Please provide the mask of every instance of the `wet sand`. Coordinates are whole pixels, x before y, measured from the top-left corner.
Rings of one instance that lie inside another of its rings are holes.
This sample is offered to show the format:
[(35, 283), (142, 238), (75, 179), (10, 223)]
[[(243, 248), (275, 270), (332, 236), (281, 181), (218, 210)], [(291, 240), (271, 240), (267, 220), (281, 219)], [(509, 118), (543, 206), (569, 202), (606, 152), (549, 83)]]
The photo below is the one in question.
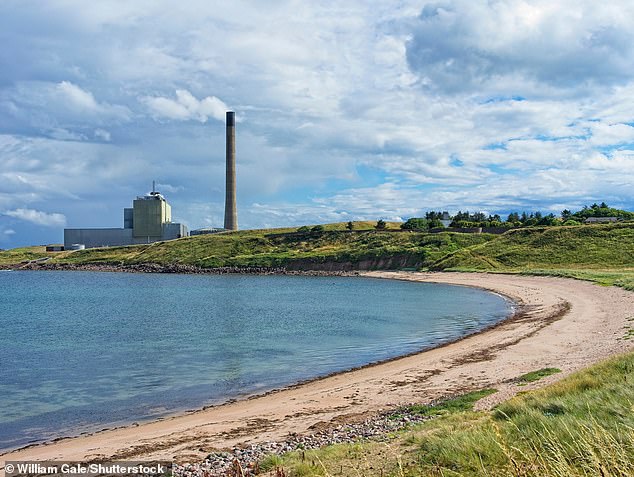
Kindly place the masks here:
[[(542, 386), (612, 355), (634, 349), (634, 341), (622, 340), (629, 318), (634, 316), (634, 293), (613, 287), (601, 287), (588, 282), (566, 279), (495, 274), (368, 272), (361, 276), (454, 284), (483, 288), (507, 296), (519, 305), (519, 313), (495, 327), (444, 346), (405, 357), (316, 380), (259, 396), (149, 423), (114, 429), (29, 447), (1, 455), (1, 461), (18, 460), (162, 459), (184, 462), (201, 460), (212, 450), (271, 440), (279, 440), (293, 432), (304, 433), (407, 403), (431, 401), (440, 397), (486, 387), (495, 387), (498, 392), (480, 401), (477, 407), (488, 408), (516, 393)], [(522, 374), (546, 367), (559, 367), (563, 372), (520, 388), (513, 380)]]

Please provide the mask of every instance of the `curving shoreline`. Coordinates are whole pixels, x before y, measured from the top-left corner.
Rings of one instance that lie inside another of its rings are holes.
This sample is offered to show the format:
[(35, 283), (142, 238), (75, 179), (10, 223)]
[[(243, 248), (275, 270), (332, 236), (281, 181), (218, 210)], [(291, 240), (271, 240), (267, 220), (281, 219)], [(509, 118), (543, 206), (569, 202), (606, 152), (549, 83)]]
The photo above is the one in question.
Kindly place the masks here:
[(613, 354), (633, 349), (633, 343), (621, 340), (629, 309), (634, 311), (634, 293), (620, 289), (600, 287), (590, 283), (557, 278), (478, 274), (442, 273), (368, 272), (360, 275), (371, 277), (445, 283), (483, 288), (509, 297), (524, 307), (523, 313), (492, 328), (453, 343), (409, 356), (304, 383), (260, 396), (137, 426), (130, 426), (26, 448), (2, 455), (1, 460), (42, 460), (47, 459), (86, 460), (104, 458), (173, 458), (180, 462), (201, 460), (213, 449), (229, 448), (241, 444), (281, 439), (293, 432), (306, 433), (345, 421), (352, 421), (381, 410), (389, 410), (406, 403), (431, 401), (445, 395), (492, 386), (500, 391), (483, 400), (480, 406), (489, 406), (510, 396), (519, 390), (512, 379), (526, 372), (546, 367), (559, 367), (565, 372), (519, 389), (525, 390), (542, 385)]

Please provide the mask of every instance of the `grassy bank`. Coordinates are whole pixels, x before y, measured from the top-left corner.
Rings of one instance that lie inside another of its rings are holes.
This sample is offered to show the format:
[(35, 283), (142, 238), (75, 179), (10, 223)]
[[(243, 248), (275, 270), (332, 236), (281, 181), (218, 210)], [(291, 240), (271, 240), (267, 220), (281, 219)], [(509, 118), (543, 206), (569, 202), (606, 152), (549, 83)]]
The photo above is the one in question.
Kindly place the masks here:
[(354, 231), (347, 231), (345, 223), (327, 224), (314, 229), (305, 227), (303, 232), (297, 232), (298, 228), (253, 230), (192, 237), (173, 241), (126, 247), (114, 247), (73, 252), (45, 253), (43, 246), (0, 252), (0, 266), (49, 256), (51, 263), (88, 264), (133, 264), (148, 263), (193, 265), (201, 267), (285, 267), (295, 269), (419, 269), (542, 274), (589, 280), (605, 285), (615, 285), (634, 290), (634, 223), (563, 227), (531, 227), (509, 231), (503, 235), (388, 231), (399, 228), (397, 223), (387, 223), (388, 232), (373, 229), (374, 222), (354, 222)]
[(430, 266), (433, 270), (482, 271), (559, 276), (593, 281), (603, 285), (615, 285), (634, 290), (634, 223), (593, 226), (556, 227), (532, 228), (513, 230), (497, 237), (491, 241), (462, 249), (447, 255)]
[(25, 261), (37, 260), (52, 255), (48, 253), (47, 254), (45, 246), (32, 246), (0, 251), (0, 266), (18, 264)]
[(116, 247), (52, 254), (51, 263), (66, 263), (79, 264), (90, 263), (131, 264), (148, 263), (193, 265), (201, 267), (286, 267), (304, 269), (318, 268), (321, 264), (342, 264), (354, 270), (361, 263), (366, 268), (415, 268), (424, 267), (455, 251), (492, 240), (495, 236), (486, 234), (477, 235), (450, 233), (430, 234), (418, 232), (396, 232), (369, 230), (359, 230), (363, 225), (356, 222), (354, 232), (345, 230), (345, 224), (332, 224), (324, 226), (324, 230), (299, 233), (294, 229), (253, 230), (191, 237), (167, 242), (125, 247)]
[(502, 404), (490, 412), (473, 412), (472, 407), (474, 394), (439, 404), (435, 413), (422, 406), (421, 411), (440, 416), (402, 432), (388, 436), (387, 442), (363, 441), (354, 444), (336, 445), (314, 451), (294, 452), (280, 458), (276, 456), (265, 459), (264, 467), (283, 469), (276, 475), (299, 476), (334, 476), (338, 475), (377, 476), (539, 476), (551, 477), (600, 475), (622, 477), (634, 475), (634, 352), (605, 362), (570, 376), (541, 390), (524, 393)]

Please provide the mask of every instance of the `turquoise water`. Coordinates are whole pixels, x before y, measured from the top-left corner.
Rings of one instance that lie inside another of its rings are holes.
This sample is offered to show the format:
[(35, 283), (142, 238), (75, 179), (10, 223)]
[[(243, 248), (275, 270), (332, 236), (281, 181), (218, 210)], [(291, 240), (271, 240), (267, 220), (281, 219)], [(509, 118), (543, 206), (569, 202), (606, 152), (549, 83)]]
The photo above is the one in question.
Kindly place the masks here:
[(361, 278), (227, 275), (215, 276), (73, 272), (11, 272), (0, 273), (0, 450), (45, 440), (158, 417), (189, 409), (193, 409), (431, 347), (475, 331), (499, 321), (510, 313), (510, 304), (498, 295), (463, 287)]

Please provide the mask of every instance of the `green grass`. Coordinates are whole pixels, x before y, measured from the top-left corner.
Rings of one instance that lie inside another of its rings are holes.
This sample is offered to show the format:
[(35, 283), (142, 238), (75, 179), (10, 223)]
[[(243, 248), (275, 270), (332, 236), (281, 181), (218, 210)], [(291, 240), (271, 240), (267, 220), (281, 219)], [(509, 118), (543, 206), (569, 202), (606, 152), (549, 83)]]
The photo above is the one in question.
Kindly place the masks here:
[(430, 265), (430, 269), (450, 271), (480, 271), (555, 276), (593, 281), (601, 285), (616, 285), (634, 291), (634, 223), (586, 226), (529, 228), (510, 231), (490, 241), (461, 249), (449, 254)]
[(443, 269), (460, 267), (483, 270), (509, 269), (520, 270), (524, 268), (535, 269), (588, 269), (593, 270), (630, 268), (634, 272), (634, 223), (605, 225), (558, 227), (540, 227), (512, 230), (487, 243), (465, 249), (444, 257), (434, 264), (434, 268)]
[[(297, 228), (253, 230), (193, 237), (147, 245), (106, 248), (46, 255), (42, 246), (0, 252), (0, 266), (51, 255), (51, 263), (86, 264), (134, 264), (147, 263), (192, 265), (205, 268), (224, 267), (286, 267), (292, 269), (423, 269), (453, 271), (478, 271), (556, 276), (593, 281), (601, 285), (613, 285), (634, 291), (634, 223), (560, 227), (534, 227), (512, 230), (502, 235), (445, 233), (433, 234), (418, 232), (404, 233), (374, 230), (375, 222), (354, 222), (354, 232), (346, 231), (346, 223), (325, 224), (322, 232), (297, 233)], [(387, 223), (390, 229), (398, 228), (398, 223)]]
[(517, 379), (518, 383), (523, 384), (531, 383), (539, 380), (545, 377), (561, 372), (561, 370), (557, 368), (542, 368), (542, 369), (535, 371), (527, 373), (518, 377)]
[(601, 363), (539, 390), (524, 393), (500, 405), (491, 412), (473, 412), (469, 404), (401, 432), (387, 443), (374, 440), (331, 446), (313, 451), (295, 452), (283, 456), (277, 466), (283, 468), (286, 475), (322, 476), (349, 475), (376, 476), (520, 476), (567, 477), (599, 475), (621, 477), (634, 475), (634, 352)]
[(413, 405), (408, 408), (409, 412), (418, 415), (430, 417), (472, 410), (475, 402), (497, 391), (494, 389), (484, 389), (475, 391), (458, 396), (443, 400), (432, 405)]
[(55, 253), (48, 253), (45, 246), (34, 246), (30, 247), (17, 248), (9, 250), (0, 251), (0, 266), (18, 264), (22, 262), (54, 256)]
[(91, 263), (124, 264), (152, 263), (193, 265), (206, 268), (231, 266), (242, 267), (284, 267), (302, 269), (314, 269), (331, 263), (347, 264), (347, 268), (355, 269), (360, 263), (366, 268), (418, 268), (427, 266), (449, 253), (494, 239), (493, 235), (483, 234), (477, 235), (450, 233), (431, 234), (416, 232), (406, 233), (363, 230), (351, 233), (344, 229), (346, 224), (327, 224), (323, 232), (299, 234), (293, 229), (252, 230), (192, 237), (166, 242), (159, 242), (148, 245), (94, 249), (63, 254), (50, 263)]

